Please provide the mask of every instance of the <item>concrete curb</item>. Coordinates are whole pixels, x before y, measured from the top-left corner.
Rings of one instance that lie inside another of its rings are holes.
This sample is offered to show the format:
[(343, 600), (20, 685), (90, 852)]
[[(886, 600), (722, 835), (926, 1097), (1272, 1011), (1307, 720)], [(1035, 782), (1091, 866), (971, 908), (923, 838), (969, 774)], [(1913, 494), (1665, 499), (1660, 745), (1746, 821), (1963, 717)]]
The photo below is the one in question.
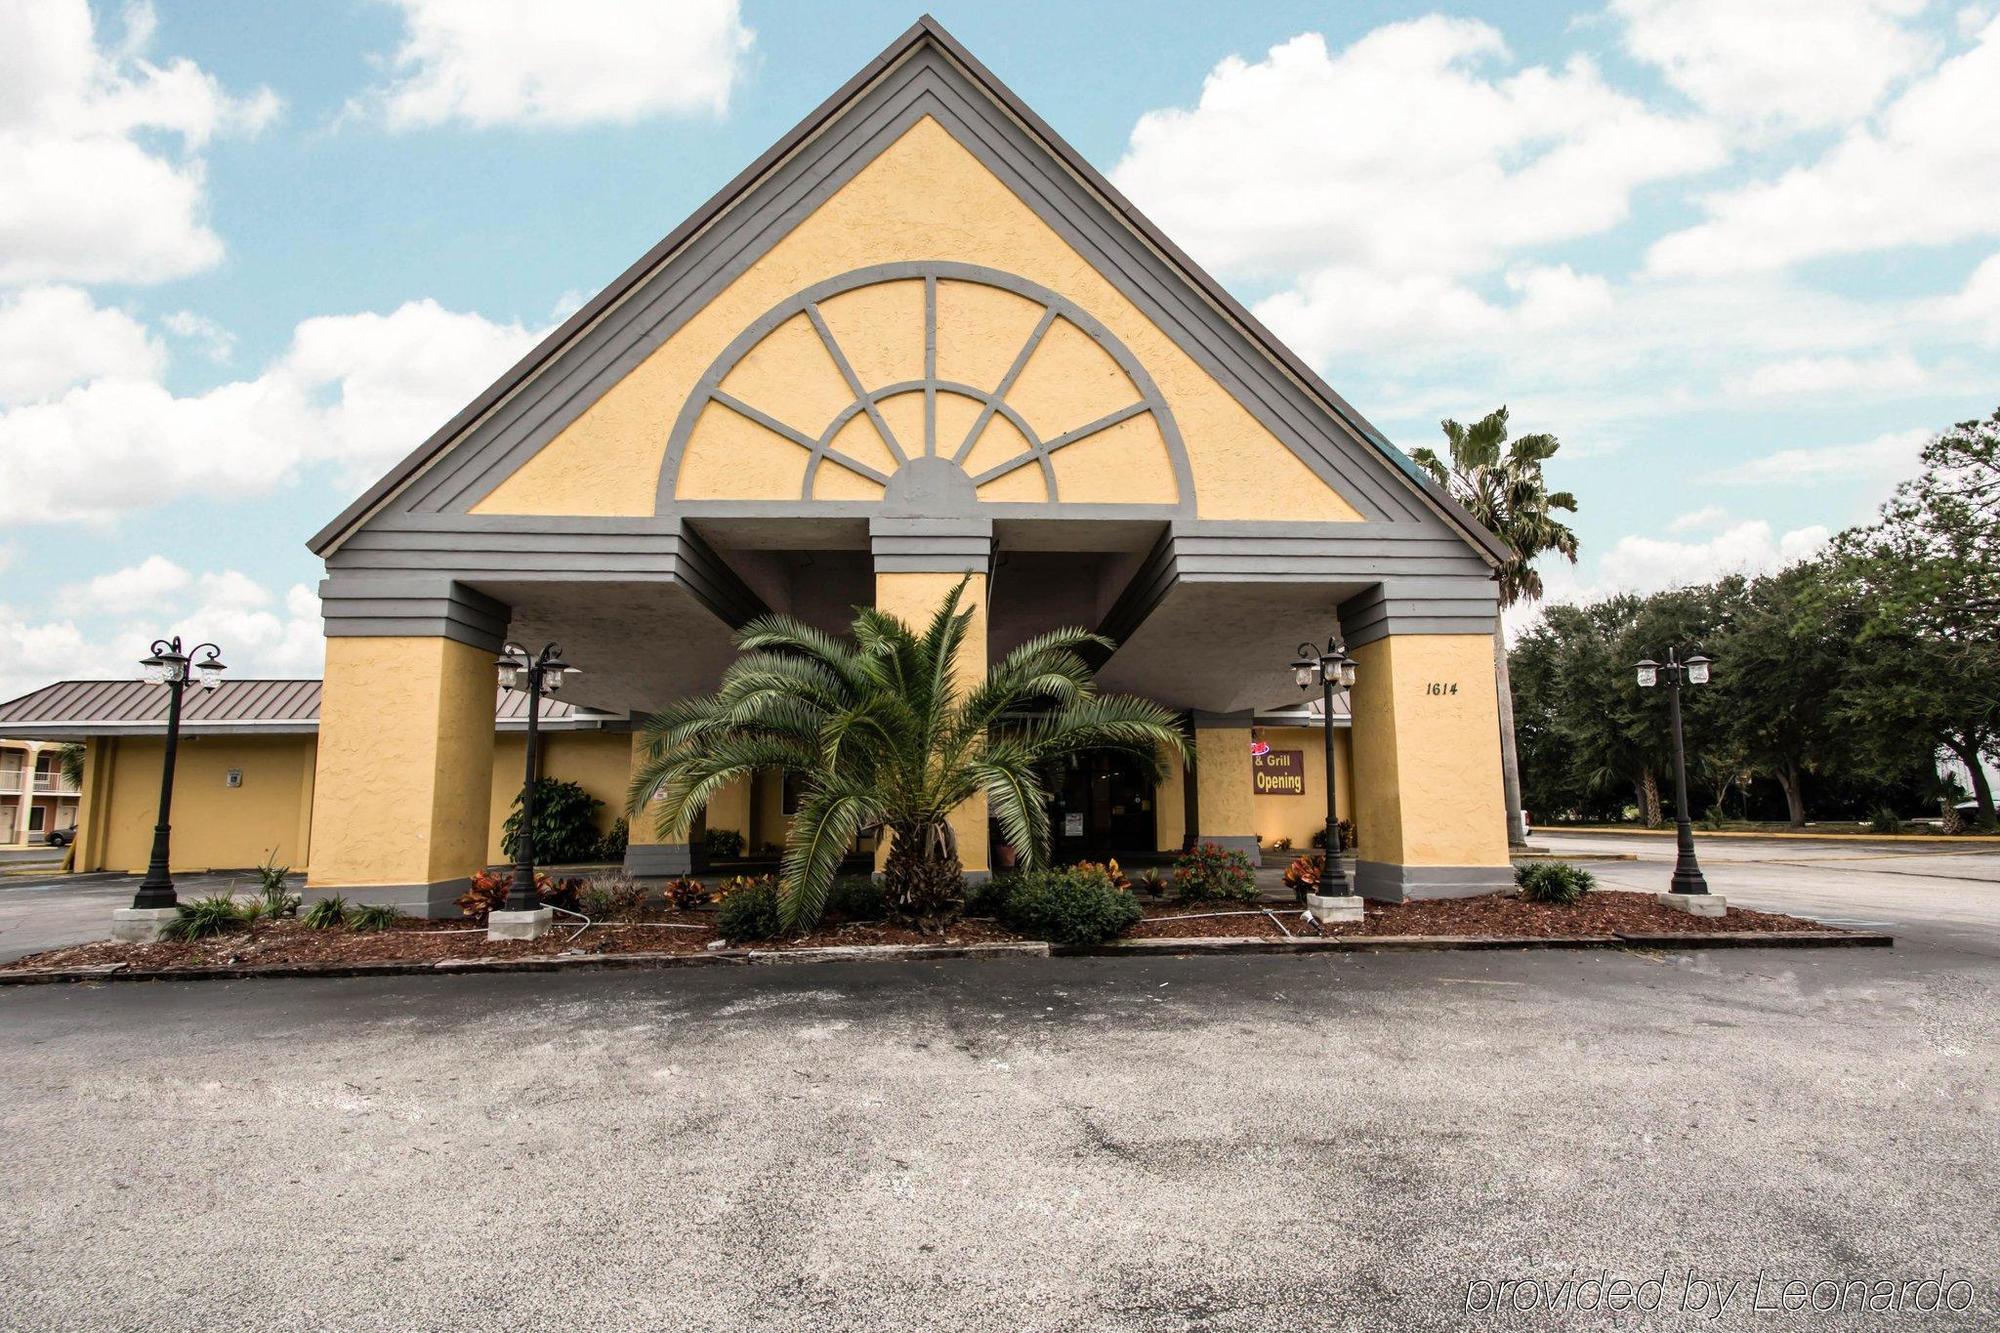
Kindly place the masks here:
[[(1934, 844), (1952, 845), (2000, 843), (2000, 834), (1954, 834), (1933, 833), (1885, 834), (1865, 832), (1706, 830), (1697, 827), (1695, 834), (1698, 840), (1713, 839), (1843, 841), (1886, 845)], [(1677, 831), (1672, 828), (1652, 829), (1610, 826), (1560, 826), (1535, 829), (1536, 835), (1553, 837), (1568, 834), (1598, 836), (1635, 836), (1665, 839), (1677, 837)]]
[(0, 972), (0, 987), (111, 981), (200, 981), (569, 972), (842, 962), (900, 962), (1019, 957), (1179, 957), (1216, 955), (1447, 951), (1627, 949), (1696, 951), (1708, 948), (1795, 948), (1892, 947), (1894, 937), (1879, 932), (1715, 932), (1683, 935), (1635, 934), (1525, 938), (1465, 936), (1370, 936), (1279, 939), (1264, 937), (1198, 937), (1122, 940), (1094, 946), (1066, 946), (1037, 942), (991, 944), (836, 946), (784, 950), (734, 949), (688, 953), (577, 954), (530, 958), (458, 959), (406, 963), (189, 967), (134, 971), (125, 963), (32, 971)]

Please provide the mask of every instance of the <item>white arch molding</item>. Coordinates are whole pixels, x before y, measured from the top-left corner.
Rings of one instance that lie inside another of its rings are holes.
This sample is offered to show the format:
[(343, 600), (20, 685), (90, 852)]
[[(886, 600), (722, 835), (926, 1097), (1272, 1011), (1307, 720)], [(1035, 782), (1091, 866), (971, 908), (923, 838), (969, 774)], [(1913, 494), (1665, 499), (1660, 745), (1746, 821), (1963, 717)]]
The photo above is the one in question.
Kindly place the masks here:
[[(659, 477), (657, 501), (660, 513), (673, 506), (678, 476), (697, 423), (711, 405), (722, 408), (795, 445), (801, 452), (800, 502), (810, 504), (827, 461), (884, 487), (886, 499), (920, 498), (926, 511), (976, 507), (978, 488), (1028, 466), (1039, 469), (1050, 507), (1062, 502), (1052, 455), (1135, 418), (1150, 415), (1166, 448), (1175, 483), (1176, 503), (1145, 508), (1193, 511), (1193, 476), (1176, 422), (1157, 386), (1130, 350), (1098, 320), (1068, 298), (1018, 276), (988, 267), (943, 261), (874, 265), (824, 280), (786, 298), (745, 328), (712, 363), (687, 398), (674, 424)], [(803, 313), (854, 397), (815, 436), (722, 389), (727, 377), (768, 335)], [(1046, 437), (1007, 397), (1058, 319), (1072, 325), (1110, 356), (1136, 389), (1131, 401), (1080, 425)], [(820, 309), (823, 301), (868, 287), (916, 280), (924, 282), (924, 376), (875, 386), (865, 386)], [(1008, 292), (1040, 306), (1040, 314), (997, 384), (973, 385), (937, 376), (939, 282), (976, 284)], [(1025, 448), (972, 474), (963, 467), (995, 417), (1003, 418), (1025, 440)], [(837, 450), (834, 442), (855, 416), (865, 414), (894, 465), (889, 471)], [(883, 402), (916, 392), (924, 395), (923, 439), (901, 439), (881, 412)], [(949, 393), (979, 405), (973, 426), (959, 439), (939, 439), (937, 399)]]

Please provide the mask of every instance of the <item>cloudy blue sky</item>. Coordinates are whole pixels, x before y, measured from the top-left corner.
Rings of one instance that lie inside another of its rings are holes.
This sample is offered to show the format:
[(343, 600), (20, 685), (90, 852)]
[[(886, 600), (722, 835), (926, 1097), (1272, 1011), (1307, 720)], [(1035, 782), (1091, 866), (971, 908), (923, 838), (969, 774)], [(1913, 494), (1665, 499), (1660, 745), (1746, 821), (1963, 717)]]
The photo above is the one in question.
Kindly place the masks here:
[[(1434, 441), (1439, 420), (1510, 404), (1517, 426), (1563, 439), (1554, 479), (1581, 497), (1582, 564), (1549, 576), (1552, 596), (1583, 596), (1783, 563), (1872, 512), (1930, 432), (2000, 404), (2000, 5), (1881, 0), (1613, 0), (1601, 6), (939, 2), (938, 17), (1405, 448)], [(868, 59), (915, 16), (906, 5), (712, 0), (163, 0), (120, 7), (70, 0), (0, 0), (0, 698), (67, 674), (123, 674), (158, 630), (216, 637), (246, 673), (316, 673), (320, 662), (310, 532)]]

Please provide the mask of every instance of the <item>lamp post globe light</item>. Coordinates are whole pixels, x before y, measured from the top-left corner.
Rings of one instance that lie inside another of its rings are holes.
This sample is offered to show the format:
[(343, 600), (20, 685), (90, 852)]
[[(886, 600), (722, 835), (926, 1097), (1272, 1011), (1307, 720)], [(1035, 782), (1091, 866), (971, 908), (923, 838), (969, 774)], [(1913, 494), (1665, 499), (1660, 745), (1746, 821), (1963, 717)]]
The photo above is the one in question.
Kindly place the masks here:
[(534, 819), (536, 782), (539, 775), (539, 721), (541, 697), (560, 691), (566, 677), (581, 670), (563, 660), (559, 645), (549, 642), (537, 654), (509, 641), (495, 662), (499, 686), (526, 692), (527, 716), (524, 783), (521, 794), (521, 815), (516, 842), (516, 862), (504, 908), (488, 914), (488, 938), (537, 938), (548, 929), (554, 913), (542, 905), (535, 883)]
[(1712, 659), (1698, 652), (1682, 660), (1677, 649), (1670, 649), (1664, 664), (1648, 658), (1636, 663), (1636, 681), (1641, 688), (1655, 688), (1664, 684), (1668, 694), (1674, 757), (1677, 855), (1669, 892), (1657, 896), (1661, 902), (1698, 915), (1719, 916), (1725, 911), (1724, 899), (1711, 893), (1696, 859), (1688, 802), (1680, 692), (1683, 682), (1694, 686), (1709, 684)]
[(157, 817), (147, 873), (138, 888), (129, 908), (114, 913), (114, 939), (144, 941), (158, 938), (162, 927), (177, 913), (178, 899), (170, 871), (171, 811), (184, 693), (191, 682), (207, 692), (219, 689), (226, 666), (216, 645), (206, 642), (184, 651), (179, 636), (153, 642), (149, 656), (140, 662), (144, 681), (168, 687), (168, 714)]
[(1321, 649), (1309, 642), (1300, 644), (1291, 666), (1296, 684), (1304, 691), (1318, 685), (1322, 693), (1325, 794), (1324, 866), (1316, 894), (1307, 894), (1307, 910), (1317, 921), (1361, 921), (1363, 916), (1360, 898), (1353, 894), (1340, 859), (1343, 849), (1336, 808), (1333, 708), (1334, 698), (1347, 692), (1356, 681), (1356, 662), (1347, 655), (1337, 634)]

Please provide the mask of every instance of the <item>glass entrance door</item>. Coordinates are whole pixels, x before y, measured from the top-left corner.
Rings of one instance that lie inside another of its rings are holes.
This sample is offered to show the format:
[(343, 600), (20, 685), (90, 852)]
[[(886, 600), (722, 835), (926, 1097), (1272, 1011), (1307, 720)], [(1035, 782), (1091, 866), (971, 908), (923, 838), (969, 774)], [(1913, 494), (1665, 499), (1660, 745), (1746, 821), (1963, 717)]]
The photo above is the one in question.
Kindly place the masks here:
[(1066, 767), (1050, 784), (1053, 795), (1050, 811), (1055, 856), (1059, 863), (1127, 856), (1154, 851), (1156, 842), (1155, 792), (1152, 783), (1132, 761), (1114, 754), (1091, 754)]

